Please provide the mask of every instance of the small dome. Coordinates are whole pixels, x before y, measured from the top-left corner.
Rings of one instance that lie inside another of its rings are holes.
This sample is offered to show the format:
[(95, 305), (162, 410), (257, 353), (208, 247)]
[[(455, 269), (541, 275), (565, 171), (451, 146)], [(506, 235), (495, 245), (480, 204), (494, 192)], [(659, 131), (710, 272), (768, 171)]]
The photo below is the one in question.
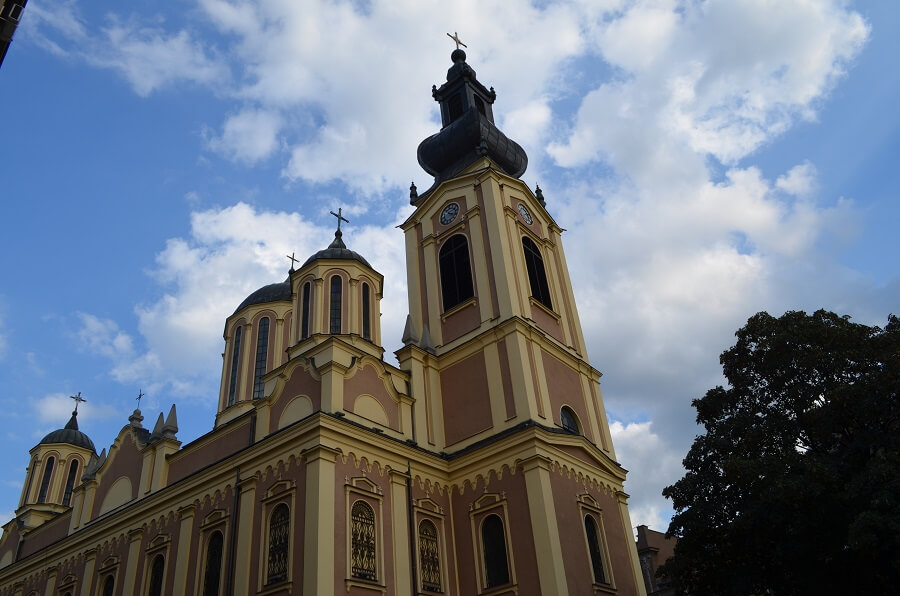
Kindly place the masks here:
[(367, 267), (372, 268), (366, 259), (354, 251), (347, 248), (341, 238), (342, 232), (339, 230), (335, 232), (335, 238), (328, 247), (315, 253), (304, 263), (304, 267), (314, 261), (322, 259), (337, 260), (354, 260), (362, 263)]
[(59, 443), (68, 444), (91, 450), (92, 452), (96, 453), (95, 447), (91, 439), (84, 433), (78, 430), (77, 417), (77, 413), (73, 412), (72, 416), (64, 428), (53, 431), (46, 435), (38, 444), (54, 444)]
[(259, 304), (278, 301), (290, 301), (292, 294), (291, 285), (288, 279), (283, 282), (270, 284), (258, 289), (249, 295), (236, 309), (235, 313), (249, 306)]

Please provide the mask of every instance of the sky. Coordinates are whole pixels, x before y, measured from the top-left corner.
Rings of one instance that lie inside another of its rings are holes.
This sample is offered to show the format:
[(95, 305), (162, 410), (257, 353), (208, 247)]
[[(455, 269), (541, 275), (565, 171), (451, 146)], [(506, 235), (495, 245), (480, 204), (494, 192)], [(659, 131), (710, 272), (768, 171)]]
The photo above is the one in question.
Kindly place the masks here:
[(100, 450), (110, 445), (134, 408), (140, 390), (146, 427), (174, 403), (184, 444), (212, 429), (221, 371), (224, 320), (253, 289), (286, 278), (291, 252), (302, 259), (329, 244), (335, 223), (328, 211), (344, 209), (344, 240), (385, 276), (382, 327), (388, 361), (399, 346), (407, 310), (403, 234), (395, 227), (409, 215), (408, 184), (427, 189), (432, 180), (415, 162), (418, 143), (441, 127), (430, 86), (443, 83), (454, 45), (445, 34), (458, 32), (481, 82), (496, 89), (495, 117), (500, 128), (525, 148), (530, 162), (522, 180), (542, 187), (549, 212), (560, 226), (592, 365), (598, 370), (618, 458), (628, 470), (631, 521), (664, 531), (673, 510), (659, 492), (683, 475), (682, 460), (698, 431), (691, 401), (724, 381), (718, 359), (752, 313), (826, 308), (873, 326), (900, 312), (899, 167), (900, 145), (899, 4), (892, 0), (757, 0), (387, 1), (245, 0), (114, 1), (30, 0), (0, 72), (0, 204), (2, 211), (0, 299), (0, 519), (12, 519), (20, 497), (30, 447), (69, 419), (73, 393), (83, 393), (78, 422)]

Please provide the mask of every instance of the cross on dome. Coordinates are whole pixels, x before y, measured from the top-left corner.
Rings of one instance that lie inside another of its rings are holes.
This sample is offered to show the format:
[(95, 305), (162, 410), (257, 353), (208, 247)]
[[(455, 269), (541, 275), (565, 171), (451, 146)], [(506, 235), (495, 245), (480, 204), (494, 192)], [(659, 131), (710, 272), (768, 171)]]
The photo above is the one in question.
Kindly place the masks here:
[(81, 396), (81, 392), (78, 392), (78, 394), (70, 397), (71, 400), (72, 398), (75, 402), (75, 409), (74, 413), (77, 413), (77, 411), (79, 403), (82, 403), (87, 401), (86, 399)]
[(338, 221), (337, 226), (337, 231), (340, 232), (341, 221), (348, 223), (350, 221), (342, 216), (342, 208), (339, 208), (337, 213), (331, 211), (330, 214), (336, 217)]
[(460, 49), (460, 46), (465, 47), (469, 47), (464, 43), (462, 42), (458, 36), (457, 32), (453, 32), (455, 33), (451, 36), (450, 33), (445, 34), (449, 37), (456, 43), (456, 49)]

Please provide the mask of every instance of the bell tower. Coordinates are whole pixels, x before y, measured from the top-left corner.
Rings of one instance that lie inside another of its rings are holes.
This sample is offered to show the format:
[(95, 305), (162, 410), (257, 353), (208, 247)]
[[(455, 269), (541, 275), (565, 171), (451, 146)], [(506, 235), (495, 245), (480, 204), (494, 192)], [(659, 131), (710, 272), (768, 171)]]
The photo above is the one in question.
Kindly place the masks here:
[(561, 239), (562, 229), (548, 212), (540, 187), (533, 192), (520, 178), (527, 166), (526, 151), (497, 128), (492, 114), (496, 93), (479, 82), (462, 49), (453, 51), (446, 82), (431, 93), (440, 106), (442, 129), (419, 144), (418, 163), (434, 177), (434, 184), (420, 195), (413, 184), (410, 195), (415, 211), (402, 226), (406, 239), (410, 315), (399, 355), (402, 368), (412, 371), (412, 384), (427, 397), (426, 408), (420, 408), (416, 427), (425, 429), (430, 448), (451, 452), (523, 423), (534, 423), (579, 433), (614, 458), (598, 381), (601, 374), (589, 365)]

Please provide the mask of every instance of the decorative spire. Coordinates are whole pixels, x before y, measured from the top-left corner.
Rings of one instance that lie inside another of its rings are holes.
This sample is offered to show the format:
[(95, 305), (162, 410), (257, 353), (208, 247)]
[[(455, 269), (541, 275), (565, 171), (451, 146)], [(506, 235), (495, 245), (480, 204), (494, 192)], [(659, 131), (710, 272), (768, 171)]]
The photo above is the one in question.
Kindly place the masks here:
[(546, 207), (546, 203), (543, 194), (542, 190), (539, 185), (536, 184), (535, 193), (535, 195), (537, 199), (542, 206)]

